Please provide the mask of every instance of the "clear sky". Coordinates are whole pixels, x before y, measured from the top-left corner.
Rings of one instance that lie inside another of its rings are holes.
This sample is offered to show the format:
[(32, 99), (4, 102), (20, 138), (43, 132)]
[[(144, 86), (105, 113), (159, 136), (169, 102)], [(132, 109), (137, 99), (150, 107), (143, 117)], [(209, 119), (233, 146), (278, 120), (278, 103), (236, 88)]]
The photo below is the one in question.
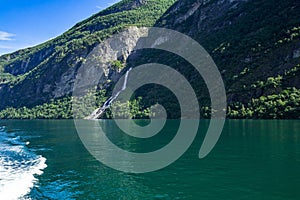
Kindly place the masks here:
[(104, 9), (105, 8), (121, 0), (0, 0), (0, 55), (18, 50), (19, 49), (36, 45), (46, 41), (63, 33), (77, 23)]

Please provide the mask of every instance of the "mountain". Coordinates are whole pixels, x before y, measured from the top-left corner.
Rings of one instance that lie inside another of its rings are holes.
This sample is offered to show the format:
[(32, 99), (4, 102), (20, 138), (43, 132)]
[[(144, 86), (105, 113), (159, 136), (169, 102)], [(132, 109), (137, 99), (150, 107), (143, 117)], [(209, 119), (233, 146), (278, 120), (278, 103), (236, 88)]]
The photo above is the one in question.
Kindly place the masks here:
[[(0, 111), (0, 118), (67, 118), (71, 117), (70, 97), (77, 70), (93, 48), (114, 34), (126, 30), (132, 34), (136, 34), (133, 27), (154, 26), (172, 29), (185, 34), (196, 40), (210, 53), (223, 77), (226, 89), (228, 102), (228, 116), (232, 118), (299, 118), (300, 108), (300, 69), (300, 3), (293, 0), (279, 1), (263, 0), (124, 0), (76, 25), (64, 34), (43, 44), (0, 57)], [(96, 97), (100, 105), (110, 96), (113, 85), (128, 68), (139, 64), (155, 61), (172, 66), (188, 78), (195, 91), (202, 106), (202, 113), (203, 117), (209, 117), (210, 102), (205, 85), (200, 77), (184, 60), (166, 52), (150, 51), (141, 51), (115, 58), (110, 61), (120, 65), (120, 69), (115, 69), (114, 64), (108, 70), (105, 81), (100, 92)], [(169, 116), (173, 118), (178, 117), (178, 110), (172, 108), (178, 103), (172, 94), (165, 89), (158, 86), (151, 86), (142, 88), (136, 92), (136, 96), (142, 96), (144, 108), (157, 102), (166, 106)], [(129, 33), (127, 40), (133, 40)]]
[(18, 51), (12, 54), (1, 56), (0, 61), (0, 70), (3, 73), (0, 82), (2, 82), (0, 93), (1, 98), (0, 109), (10, 106), (14, 107), (27, 106), (33, 106), (37, 104), (49, 101), (50, 99), (59, 98), (69, 94), (72, 90), (70, 83), (71, 79), (74, 78), (76, 70), (80, 64), (81, 59), (85, 57), (93, 48), (103, 40), (111, 35), (125, 29), (128, 25), (145, 26), (152, 26), (155, 22), (175, 0), (168, 0), (159, 1), (149, 0), (125, 0), (101, 12), (82, 22), (77, 24), (71, 29), (62, 35), (50, 41), (35, 47)]
[(228, 116), (235, 118), (299, 118), (300, 114), (299, 103), (300, 74), (299, 70), (300, 56), (300, 41), (299, 37), (300, 29), (299, 10), (300, 12), (300, 3), (292, 0), (283, 1), (259, 0), (247, 0), (193, 1), (179, 1), (156, 23), (165, 27), (174, 29), (184, 33), (190, 36), (199, 42), (210, 54), (213, 58), (222, 74), (226, 87), (228, 103), (230, 104)]

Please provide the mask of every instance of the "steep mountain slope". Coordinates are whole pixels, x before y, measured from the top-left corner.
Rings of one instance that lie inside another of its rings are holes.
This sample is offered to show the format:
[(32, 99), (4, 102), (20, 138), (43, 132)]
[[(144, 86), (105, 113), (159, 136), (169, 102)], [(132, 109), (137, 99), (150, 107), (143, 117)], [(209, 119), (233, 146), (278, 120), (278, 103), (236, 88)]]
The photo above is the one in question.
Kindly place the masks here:
[[(296, 99), (293, 104), (290, 95), (286, 95), (285, 99), (277, 96), (285, 90), (289, 90), (297, 91), (289, 88), (300, 88), (300, 19), (300, 2), (291, 0), (284, 1), (248, 0), (191, 1), (187, 0), (177, 2), (161, 20), (157, 23), (163, 26), (174, 29), (187, 34), (201, 43), (212, 56), (223, 76), (225, 82), (228, 98), (228, 103), (232, 105), (232, 109), (235, 109), (235, 113), (228, 113), (233, 117), (255, 117), (274, 118), (272, 117), (284, 118), (284, 116), (297, 118), (300, 116), (299, 99), (299, 92), (294, 92)], [(249, 107), (248, 112), (241, 113), (242, 107)], [(256, 107), (261, 107), (256, 111), (262, 113), (253, 113)], [(287, 110), (285, 109), (292, 105), (293, 109)], [(263, 96), (263, 100), (258, 100)]]
[[(235, 118), (299, 118), (300, 112), (300, 2), (293, 0), (280, 1), (264, 0), (177, 0), (125, 0), (99, 13), (80, 23), (58, 38), (33, 48), (20, 51), (0, 57), (0, 83), (0, 94), (1, 98), (0, 110), (9, 107), (14, 107), (18, 108), (23, 106), (32, 107), (54, 99), (65, 97), (72, 91), (72, 85), (76, 72), (82, 61), (93, 48), (110, 35), (133, 25), (140, 26), (155, 26), (173, 29), (188, 35), (196, 40), (210, 53), (222, 74), (226, 88), (229, 106), (228, 116)], [(210, 102), (207, 93), (206, 87), (201, 78), (186, 61), (167, 52), (151, 51), (147, 50), (130, 55), (127, 61), (127, 68), (108, 74), (107, 78), (117, 80), (120, 73), (124, 73), (127, 69), (143, 63), (156, 62), (172, 66), (189, 79), (203, 107), (202, 114), (208, 118)], [(143, 97), (145, 107), (159, 102), (168, 108), (170, 117), (178, 117), (177, 101), (167, 89), (154, 85), (139, 89), (136, 94)], [(53, 105), (61, 104), (69, 108), (68, 100), (51, 101)], [(37, 112), (42, 109), (47, 113), (52, 106), (46, 105), (35, 108)], [(101, 93), (99, 102), (103, 102), (110, 92), (110, 88), (106, 88), (108, 93)], [(7, 113), (16, 112), (16, 109), (8, 109), (1, 117), (8, 117)], [(17, 110), (20, 117), (29, 110)], [(121, 62), (125, 62), (127, 58), (118, 58)], [(57, 117), (65, 117), (61, 115)]]
[(76, 25), (71, 29), (62, 35), (50, 41), (35, 47), (18, 51), (12, 54), (5, 55), (0, 57), (0, 89), (1, 102), (0, 103), (0, 109), (10, 106), (14, 107), (27, 106), (31, 107), (53, 99), (62, 97), (71, 93), (72, 89), (72, 82), (75, 76), (76, 72), (82, 61), (93, 48), (103, 40), (111, 35), (124, 29), (129, 26), (152, 26), (161, 15), (173, 4), (175, 0), (125, 0), (107, 9)]

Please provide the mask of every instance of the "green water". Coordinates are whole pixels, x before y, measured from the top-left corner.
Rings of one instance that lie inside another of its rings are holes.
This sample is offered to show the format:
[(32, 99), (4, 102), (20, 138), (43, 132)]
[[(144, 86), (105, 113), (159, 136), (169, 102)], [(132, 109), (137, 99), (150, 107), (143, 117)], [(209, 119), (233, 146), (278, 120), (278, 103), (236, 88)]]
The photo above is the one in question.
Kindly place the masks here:
[[(38, 181), (27, 197), (33, 199), (196, 199), (206, 199), (210, 200), (225, 199), (280, 199), (284, 200), (291, 199), (300, 200), (300, 121), (265, 121), (261, 120), (255, 121), (231, 120), (227, 121), (220, 139), (211, 153), (202, 160), (198, 159), (198, 155), (208, 121), (202, 121), (198, 135), (194, 142), (186, 153), (177, 161), (164, 169), (154, 172), (143, 174), (129, 174), (110, 169), (96, 160), (85, 148), (80, 140), (72, 121), (37, 121), (0, 121), (0, 125), (5, 125), (9, 132), (13, 132), (31, 142), (29, 148), (37, 154), (45, 157), (47, 166), (41, 176), (37, 176)], [(178, 121), (169, 121), (161, 134), (150, 140), (143, 141), (124, 136), (114, 125), (112, 121), (103, 121), (107, 130), (111, 135), (111, 139), (125, 149), (135, 151), (144, 151), (162, 147), (172, 139), (178, 125)]]

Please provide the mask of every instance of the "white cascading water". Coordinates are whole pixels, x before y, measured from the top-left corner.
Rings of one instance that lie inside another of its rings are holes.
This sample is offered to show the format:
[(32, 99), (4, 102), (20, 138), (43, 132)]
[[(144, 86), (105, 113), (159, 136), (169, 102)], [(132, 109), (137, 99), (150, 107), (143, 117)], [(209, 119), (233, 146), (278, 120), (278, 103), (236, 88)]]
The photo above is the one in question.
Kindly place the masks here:
[(100, 117), (104, 112), (107, 108), (109, 108), (111, 105), (120, 94), (120, 93), (126, 89), (127, 85), (128, 78), (129, 74), (132, 69), (131, 67), (127, 72), (126, 71), (125, 77), (121, 90), (119, 90), (116, 94), (112, 96), (105, 102), (104, 102), (103, 106), (99, 108), (94, 111), (93, 112), (92, 114), (85, 118), (86, 119), (96, 119), (100, 118)]

